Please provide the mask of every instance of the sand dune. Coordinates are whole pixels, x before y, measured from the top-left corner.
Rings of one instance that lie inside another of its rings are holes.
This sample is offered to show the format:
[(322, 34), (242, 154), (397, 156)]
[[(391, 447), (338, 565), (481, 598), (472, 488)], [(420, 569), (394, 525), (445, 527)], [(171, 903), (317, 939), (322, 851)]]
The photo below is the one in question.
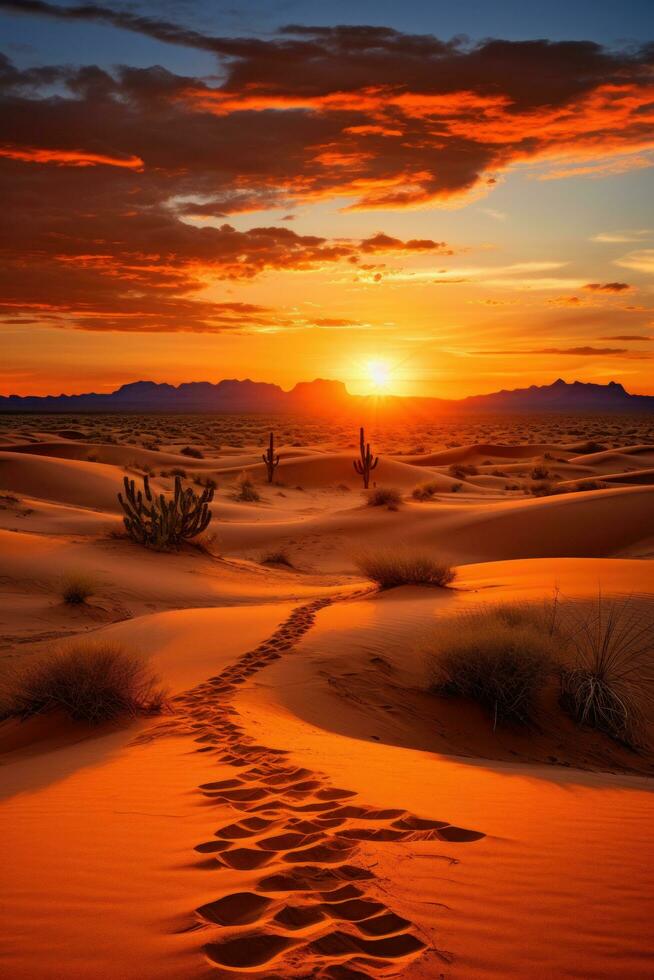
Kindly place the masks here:
[[(0, 722), (0, 832), (6, 847), (1, 972), (18, 980), (231, 978), (349, 980), (383, 977), (432, 978), (577, 977), (641, 979), (654, 953), (646, 897), (654, 885), (646, 855), (652, 847), (652, 752), (636, 753), (563, 716), (554, 684), (543, 696), (537, 730), (496, 730), (476, 705), (446, 701), (427, 693), (422, 639), (436, 620), (485, 603), (542, 599), (556, 587), (572, 601), (618, 592), (651, 609), (654, 602), (654, 446), (638, 443), (635, 422), (618, 447), (591, 454), (581, 452), (591, 440), (607, 443), (594, 423), (579, 422), (557, 441), (556, 426), (516, 424), (523, 444), (488, 420), (446, 437), (463, 445), (403, 454), (423, 442), (418, 434), (381, 459), (370, 484), (400, 490), (398, 509), (370, 505), (352, 465), (351, 430), (312, 431), (300, 447), (295, 421), (272, 485), (266, 483), (259, 442), (268, 425), (232, 420), (220, 438), (201, 430), (207, 420), (147, 420), (148, 446), (132, 444), (126, 424), (116, 420), (13, 421), (0, 439), (0, 668), (84, 639), (114, 643), (147, 659), (170, 692), (172, 710), (161, 717), (84, 729), (58, 715)], [(216, 483), (212, 522), (202, 548), (189, 545), (170, 555), (148, 551), (126, 538), (116, 495), (126, 474), (139, 482), (139, 468), (150, 467), (156, 491), (172, 488), (171, 468)], [(446, 591), (405, 587), (380, 596), (356, 567), (357, 554), (372, 546), (421, 548), (456, 565), (457, 579)], [(94, 593), (78, 607), (63, 602), (60, 580), (67, 572), (92, 576)], [(238, 478), (245, 468), (257, 487), (259, 501), (236, 500)], [(598, 480), (604, 489), (575, 492), (578, 480)], [(411, 491), (430, 483), (432, 497), (418, 502)], [(201, 448), (201, 460), (178, 452), (184, 444)], [(457, 479), (453, 465), (472, 467)]]

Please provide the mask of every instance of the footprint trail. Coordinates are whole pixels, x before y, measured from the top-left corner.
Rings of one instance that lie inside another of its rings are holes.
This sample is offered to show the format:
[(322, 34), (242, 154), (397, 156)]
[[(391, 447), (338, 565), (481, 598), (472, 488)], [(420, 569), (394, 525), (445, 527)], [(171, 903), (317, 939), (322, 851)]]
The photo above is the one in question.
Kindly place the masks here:
[(245, 976), (279, 980), (312, 976), (319, 980), (363, 980), (400, 975), (406, 966), (429, 949), (412, 924), (378, 899), (374, 874), (361, 861), (366, 842), (389, 844), (416, 841), (473, 842), (485, 834), (452, 826), (445, 821), (422, 819), (402, 809), (378, 809), (355, 801), (356, 792), (332, 786), (323, 774), (291, 764), (288, 751), (257, 744), (244, 730), (232, 698), (239, 685), (266, 666), (290, 651), (312, 626), (318, 611), (335, 600), (331, 597), (319, 599), (299, 608), (264, 642), (217, 675), (174, 699), (175, 717), (142, 736), (148, 739), (167, 733), (194, 735), (199, 751), (215, 754), (218, 764), (234, 768), (234, 776), (199, 786), (209, 806), (213, 803), (229, 807), (234, 817), (213, 832), (213, 837), (194, 848), (203, 858), (202, 866), (224, 870), (229, 881), (242, 876), (243, 888), (220, 894), (220, 875), (217, 879), (217, 898), (195, 910), (195, 927), (213, 933), (202, 950), (221, 978)]

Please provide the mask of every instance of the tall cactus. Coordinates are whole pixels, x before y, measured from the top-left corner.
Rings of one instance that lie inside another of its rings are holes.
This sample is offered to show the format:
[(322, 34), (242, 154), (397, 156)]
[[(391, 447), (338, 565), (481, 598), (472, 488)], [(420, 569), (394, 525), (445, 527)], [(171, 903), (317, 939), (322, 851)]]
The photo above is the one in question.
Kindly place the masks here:
[(365, 442), (365, 435), (364, 428), (360, 427), (360, 459), (353, 460), (353, 465), (356, 472), (362, 476), (365, 490), (369, 488), (370, 473), (377, 467), (379, 460), (378, 456), (373, 458), (370, 448), (370, 444)]
[(118, 499), (125, 513), (123, 520), (128, 533), (134, 541), (154, 550), (177, 550), (182, 542), (196, 536), (206, 529), (212, 517), (208, 505), (213, 500), (214, 488), (208, 485), (199, 496), (190, 488), (183, 490), (180, 476), (175, 477), (174, 497), (170, 499), (162, 493), (157, 496), (151, 489), (148, 476), (144, 476), (144, 491), (135, 489), (135, 481), (124, 477), (125, 496), (119, 492)]
[(280, 458), (278, 453), (275, 457), (274, 448), (274, 434), (271, 430), (269, 440), (269, 446), (266, 452), (262, 456), (263, 461), (266, 466), (268, 483), (272, 484), (275, 470), (279, 464)]

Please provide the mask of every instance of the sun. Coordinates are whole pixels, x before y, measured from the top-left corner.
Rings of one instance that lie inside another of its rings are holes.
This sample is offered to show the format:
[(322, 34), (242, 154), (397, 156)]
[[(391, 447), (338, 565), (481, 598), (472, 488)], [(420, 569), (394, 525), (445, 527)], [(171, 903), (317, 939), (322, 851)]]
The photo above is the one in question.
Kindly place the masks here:
[(391, 378), (391, 374), (389, 366), (385, 362), (377, 360), (368, 361), (367, 368), (368, 375), (375, 389), (384, 390), (388, 388)]

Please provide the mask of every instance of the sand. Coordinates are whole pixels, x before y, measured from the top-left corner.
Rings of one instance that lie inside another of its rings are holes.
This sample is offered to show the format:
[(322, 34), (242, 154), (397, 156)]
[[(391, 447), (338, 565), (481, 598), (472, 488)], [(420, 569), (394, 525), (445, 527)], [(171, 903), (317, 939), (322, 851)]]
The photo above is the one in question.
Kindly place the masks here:
[[(300, 978), (359, 980), (366, 977), (531, 978), (648, 976), (652, 961), (653, 752), (634, 752), (599, 733), (575, 726), (548, 693), (536, 731), (496, 730), (478, 706), (429, 695), (424, 643), (434, 622), (464, 610), (505, 601), (540, 601), (558, 591), (569, 602), (593, 602), (598, 594), (628, 596), (650, 614), (654, 604), (654, 439), (647, 419), (467, 420), (457, 432), (440, 423), (428, 431), (382, 428), (378, 434), (384, 454), (372, 479), (402, 492), (398, 510), (369, 506), (352, 465), (352, 426), (284, 419), (281, 463), (270, 486), (260, 457), (267, 419), (229, 418), (15, 417), (2, 419), (0, 459), (0, 668), (5, 669), (81, 638), (116, 643), (147, 658), (170, 692), (172, 710), (164, 716), (89, 729), (55, 715), (0, 722), (0, 828), (4, 849), (2, 975), (14, 978)], [(215, 480), (214, 518), (201, 547), (189, 546), (176, 554), (151, 553), (125, 538), (116, 494), (123, 480), (149, 473), (157, 490), (172, 488), (171, 470), (184, 470), (184, 482)], [(421, 546), (456, 566), (456, 582), (446, 590), (406, 587), (381, 594), (357, 571), (356, 554), (373, 544)], [(94, 576), (94, 595), (74, 609), (61, 601), (61, 577), (74, 571)], [(236, 500), (244, 469), (257, 485), (260, 501)], [(429, 499), (415, 500), (412, 491), (431, 483)], [(190, 445), (202, 458), (180, 452)]]

